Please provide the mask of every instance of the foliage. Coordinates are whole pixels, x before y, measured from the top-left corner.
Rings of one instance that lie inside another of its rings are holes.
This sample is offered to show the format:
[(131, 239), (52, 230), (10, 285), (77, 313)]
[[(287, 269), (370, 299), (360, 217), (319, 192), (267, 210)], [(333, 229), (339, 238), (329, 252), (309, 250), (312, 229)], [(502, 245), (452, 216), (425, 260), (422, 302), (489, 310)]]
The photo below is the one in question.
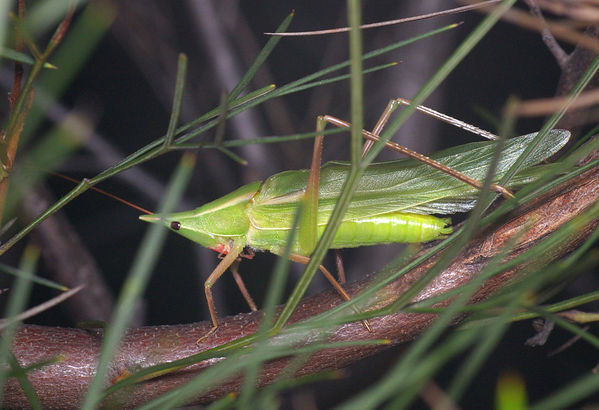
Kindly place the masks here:
[[(207, 359), (223, 358), (185, 385), (147, 403), (141, 408), (175, 408), (239, 374), (245, 375), (238, 399), (227, 396), (212, 405), (216, 407), (275, 407), (278, 395), (297, 386), (339, 376), (335, 372), (294, 378), (291, 370), (274, 384), (260, 390), (255, 387), (265, 361), (291, 356), (290, 369), (302, 367), (314, 352), (338, 347), (383, 345), (387, 340), (332, 342), (326, 339), (339, 324), (401, 311), (439, 313), (437, 320), (412, 343), (378, 381), (345, 399), (342, 408), (372, 408), (386, 404), (393, 408), (409, 408), (417, 396), (450, 362), (458, 369), (443, 383), (450, 399), (459, 403), (469, 392), (468, 388), (504, 338), (511, 322), (535, 316), (547, 318), (596, 347), (599, 343), (592, 334), (554, 314), (561, 309), (569, 309), (598, 299), (597, 291), (581, 294), (564, 301), (550, 299), (585, 268), (597, 262), (591, 249), (596, 231), (578, 252), (547, 266), (542, 258), (555, 252), (574, 231), (598, 217), (597, 206), (568, 224), (515, 260), (505, 263), (502, 258), (516, 246), (516, 239), (497, 254), (475, 280), (446, 296), (453, 296), (452, 304), (439, 308), (441, 297), (412, 301), (459, 253), (469, 240), (518, 206), (596, 166), (574, 167), (588, 152), (597, 148), (597, 140), (577, 148), (554, 166), (537, 183), (522, 190), (514, 201), (507, 201), (484, 215), (493, 199), (488, 177), (474, 210), (458, 232), (400, 267), (396, 260), (378, 273), (371, 286), (351, 301), (300, 323), (287, 325), (314, 278), (361, 177), (383, 147), (380, 143), (362, 159), (360, 126), (352, 131), (350, 154), (351, 167), (328, 226), (303, 273), (288, 296), (284, 290), (289, 267), (287, 258), (280, 258), (272, 274), (264, 302), (265, 320), (257, 333), (174, 362), (149, 366), (104, 388), (111, 361), (143, 295), (167, 233), (156, 224), (140, 244), (128, 275), (119, 291), (120, 296), (106, 332), (98, 369), (82, 408), (96, 408), (103, 399), (114, 400), (135, 382), (160, 376)], [(248, 145), (281, 144), (314, 137), (314, 131), (242, 140), (228, 138), (227, 128), (234, 119), (283, 97), (294, 98), (302, 92), (350, 80), (352, 123), (363, 124), (363, 81), (391, 67), (388, 62), (371, 64), (371, 60), (430, 37), (447, 35), (456, 25), (446, 25), (366, 53), (362, 51), (359, 1), (349, 0), (347, 17), (353, 28), (349, 45), (349, 60), (316, 71), (280, 86), (254, 86), (259, 70), (283, 45), (280, 37), (271, 36), (236, 86), (207, 111), (182, 125), (178, 122), (185, 103), (187, 57), (180, 55), (170, 119), (165, 135), (158, 137), (72, 189), (31, 222), (21, 224), (0, 247), (0, 254), (19, 251), (18, 242), (28, 238), (32, 230), (67, 204), (77, 207), (79, 196), (98, 183), (125, 176), (124, 172), (149, 162), (168, 161), (167, 154), (185, 150), (160, 211), (174, 208), (191, 174), (197, 151), (201, 157), (205, 151), (219, 152), (239, 163), (245, 162), (233, 149)], [(32, 19), (14, 17), (11, 29), (24, 41), (34, 61), (6, 122), (0, 157), (4, 164), (1, 184), (10, 179), (17, 188), (9, 196), (12, 202), (43, 177), (43, 170), (55, 167), (84, 142), (79, 131), (62, 123), (41, 138), (45, 92), (57, 99), (66, 91), (114, 19), (116, 10), (105, 2), (83, 3), (66, 38), (62, 39), (70, 11), (43, 53), (32, 40), (44, 32), (35, 9), (27, 13)], [(383, 141), (390, 139), (407, 121), (417, 105), (423, 103), (471, 53), (515, 1), (505, 0), (477, 25), (413, 98), (413, 105), (400, 112), (381, 135)], [(364, 306), (376, 292), (436, 255), (441, 259), (391, 305), (356, 314), (351, 306)], [(27, 304), (38, 253), (32, 244), (23, 249), (21, 266), (4, 315), (13, 319)], [(542, 399), (529, 394), (539, 408), (557, 408), (571, 405), (593, 393), (599, 379), (592, 373), (561, 387)], [(33, 408), (42, 406), (24, 374), (35, 369), (22, 369), (10, 352), (10, 342), (19, 324), (15, 320), (3, 333), (0, 355), (8, 365), (0, 375), (1, 386), (11, 377), (17, 377)], [(533, 149), (547, 137), (570, 103), (585, 89), (599, 68), (596, 58), (572, 90), (568, 103), (547, 120), (528, 150), (504, 177), (511, 178)], [(468, 304), (483, 283), (518, 265), (526, 266), (524, 276), (503, 292), (477, 304)], [(17, 146), (29, 154), (17, 163), (39, 166), (33, 174), (12, 168)], [(509, 105), (501, 119), (500, 135), (511, 134), (515, 117)], [(49, 61), (58, 68), (58, 79), (43, 71)], [(456, 330), (452, 326), (465, 312), (470, 313), (466, 324)], [(9, 213), (19, 209), (0, 195), (0, 201)], [(277, 29), (286, 32), (293, 16), (287, 16)], [(498, 402), (508, 402), (503, 389), (503, 384), (498, 385)], [(29, 63), (21, 49), (14, 59)], [(278, 303), (285, 303), (281, 311), (275, 314)], [(520, 401), (527, 395), (520, 392)]]

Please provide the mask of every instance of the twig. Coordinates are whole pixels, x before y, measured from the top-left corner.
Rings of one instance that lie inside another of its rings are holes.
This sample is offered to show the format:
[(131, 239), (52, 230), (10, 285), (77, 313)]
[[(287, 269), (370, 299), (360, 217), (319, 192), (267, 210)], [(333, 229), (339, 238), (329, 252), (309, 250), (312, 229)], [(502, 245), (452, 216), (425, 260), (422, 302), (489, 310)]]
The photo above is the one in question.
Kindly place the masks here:
[(52, 298), (47, 301), (27, 310), (16, 316), (10, 321), (6, 319), (0, 319), (0, 331), (10, 324), (19, 321), (23, 321), (47, 310), (55, 306), (74, 295), (83, 289), (85, 285), (81, 285), (74, 288), (64, 292)]
[(567, 25), (562, 23), (552, 22), (529, 15), (525, 12), (512, 8), (502, 15), (501, 19), (526, 29), (541, 32), (548, 29), (554, 37), (572, 44), (574, 44), (578, 47), (583, 47), (595, 52), (599, 51), (599, 41), (593, 36), (581, 33)]
[[(556, 111), (565, 104), (569, 97), (554, 97), (552, 98), (546, 98), (530, 100), (519, 103), (515, 109), (515, 113), (519, 116), (523, 117), (548, 115)], [(592, 106), (598, 104), (599, 104), (599, 88), (581, 93), (580, 95), (571, 105), (568, 110), (569, 111)]]
[[(410, 22), (428, 19), (445, 15), (457, 14), (476, 9), (491, 7), (495, 3), (497, 3), (501, 0), (489, 0), (471, 4), (437, 12), (428, 13), (410, 17), (386, 21), (361, 25), (360, 28), (363, 30), (373, 28), (377, 28), (400, 24)], [(265, 32), (266, 35), (292, 37), (293, 36), (310, 36), (334, 34), (348, 32), (350, 31), (350, 27), (343, 27), (339, 28), (299, 32), (287, 32), (281, 33)]]
[[(522, 226), (532, 226), (531, 221), (542, 221), (524, 234), (508, 259), (518, 256), (575, 216), (580, 214), (599, 199), (599, 170), (595, 169), (568, 183), (563, 192), (540, 199), (526, 212), (488, 235), (471, 241), (456, 260), (423, 290), (420, 297), (439, 295), (469, 282)], [(76, 407), (93, 375), (95, 362), (102, 340), (101, 331), (91, 334), (83, 330), (34, 326), (24, 326), (16, 335), (13, 352), (23, 367), (60, 355), (66, 359), (27, 374), (45, 407)], [(152, 364), (173, 361), (228, 342), (255, 332), (262, 316), (261, 311), (224, 318), (218, 331), (206, 338), (199, 349), (196, 340), (210, 330), (211, 324), (207, 322), (175, 326), (148, 327), (130, 330), (123, 340), (122, 347), (112, 365), (110, 376), (113, 380), (126, 373)], [(369, 320), (374, 332), (370, 333), (358, 322), (341, 327), (330, 335), (329, 341), (334, 342), (354, 340), (389, 339), (395, 344), (413, 340), (435, 320), (436, 315), (408, 313), (402, 312)], [(185, 383), (214, 362), (206, 361), (180, 371), (140, 383), (127, 392), (125, 407), (138, 405)], [(379, 351), (386, 347), (377, 345), (341, 348), (318, 352), (299, 370), (298, 376), (328, 369), (340, 368)], [(297, 322), (327, 310), (340, 303), (335, 291), (327, 291), (303, 301), (290, 321)], [(432, 260), (407, 274), (383, 289), (375, 297), (379, 306), (391, 303), (425, 272), (436, 261)], [(545, 262), (559, 258), (579, 246), (598, 225), (599, 221), (593, 221), (571, 236), (553, 254), (548, 254)], [(512, 269), (486, 282), (473, 298), (474, 303), (483, 300), (502, 288), (519, 273), (518, 269)], [(265, 363), (259, 382), (260, 386), (272, 383), (289, 362), (282, 359)], [(8, 407), (26, 407), (28, 403), (15, 380), (11, 380), (7, 387), (4, 405)], [(240, 380), (234, 379), (197, 398), (198, 402), (209, 402), (238, 389)], [(350, 294), (356, 294), (368, 286), (373, 277), (369, 276), (347, 287)]]
[(569, 55), (564, 51), (558, 43), (555, 38), (552, 34), (542, 14), (541, 10), (537, 4), (535, 0), (525, 0), (530, 9), (531, 14), (540, 20), (542, 29), (541, 28), (542, 39), (545, 44), (549, 50), (554, 56), (560, 68), (563, 68), (569, 59)]

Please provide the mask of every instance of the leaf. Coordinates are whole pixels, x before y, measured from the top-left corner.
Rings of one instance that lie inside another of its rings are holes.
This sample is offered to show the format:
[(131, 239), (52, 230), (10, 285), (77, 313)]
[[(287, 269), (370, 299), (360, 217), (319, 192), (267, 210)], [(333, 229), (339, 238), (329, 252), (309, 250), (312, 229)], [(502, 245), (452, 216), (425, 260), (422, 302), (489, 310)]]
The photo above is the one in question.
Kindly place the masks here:
[[(33, 65), (34, 61), (31, 57), (25, 54), (9, 48), (0, 47), (0, 57), (6, 58), (14, 61), (30, 65)], [(43, 66), (44, 68), (53, 69), (57, 69), (56, 66), (46, 61)]]

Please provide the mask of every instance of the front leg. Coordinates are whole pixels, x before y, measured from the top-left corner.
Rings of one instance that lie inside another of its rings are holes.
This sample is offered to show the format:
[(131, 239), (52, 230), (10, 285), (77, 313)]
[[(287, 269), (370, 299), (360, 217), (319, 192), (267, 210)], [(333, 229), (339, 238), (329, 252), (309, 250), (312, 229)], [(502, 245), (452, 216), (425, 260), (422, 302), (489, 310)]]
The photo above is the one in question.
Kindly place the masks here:
[(209, 332), (195, 342), (199, 343), (212, 333), (218, 328), (219, 324), (211, 288), (215, 283), (237, 259), (239, 255), (242, 251), (245, 245), (246, 244), (232, 242), (231, 248), (226, 255), (212, 272), (204, 284), (205, 294), (213, 327)]

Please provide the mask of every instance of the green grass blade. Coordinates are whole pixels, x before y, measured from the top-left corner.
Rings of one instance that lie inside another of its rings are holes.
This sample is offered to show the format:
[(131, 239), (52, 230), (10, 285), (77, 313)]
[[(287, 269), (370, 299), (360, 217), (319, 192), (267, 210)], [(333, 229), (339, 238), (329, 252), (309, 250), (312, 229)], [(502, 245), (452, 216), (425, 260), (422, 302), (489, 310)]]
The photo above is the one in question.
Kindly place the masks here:
[(37, 36), (52, 30), (64, 17), (68, 9), (73, 3), (71, 0), (47, 0), (46, 1), (36, 2), (26, 13), (26, 29), (30, 32), (32, 36)]
[[(350, 64), (350, 85), (352, 122), (351, 131), (351, 161), (352, 165), (350, 173), (356, 175), (358, 171), (361, 155), (362, 139), (361, 132), (363, 128), (363, 102), (362, 35), (360, 26), (361, 22), (361, 3), (357, 0), (347, 0), (348, 18), (351, 29), (349, 36)], [(330, 243), (340, 223), (340, 218), (337, 219), (337, 223), (331, 218), (323, 236), (305, 268), (301, 278), (281, 313), (274, 327), (277, 331), (284, 325), (297, 306), (307, 287), (315, 275)], [(340, 197), (335, 209), (341, 207), (347, 208), (351, 194), (345, 200)], [(333, 229), (332, 225), (336, 225)]]
[[(173, 149), (217, 149), (225, 147), (232, 148), (256, 144), (274, 144), (282, 142), (296, 141), (315, 138), (314, 137), (318, 132), (312, 131), (310, 132), (293, 134), (282, 136), (270, 136), (251, 139), (244, 139), (228, 140), (223, 142), (221, 147), (218, 147), (210, 142), (202, 142), (197, 144), (193, 143), (188, 144), (183, 143), (173, 146)], [(345, 132), (346, 130), (338, 128), (326, 130), (321, 134), (325, 136)]]
[(43, 286), (61, 291), (65, 291), (68, 290), (68, 287), (58, 283), (32, 274), (26, 271), (20, 269), (14, 268), (6, 264), (0, 263), (0, 271), (13, 276), (17, 277), (21, 277), (35, 283), (39, 284)]
[(448, 394), (453, 400), (457, 402), (479, 370), (484, 364), (497, 345), (501, 342), (501, 339), (507, 330), (509, 325), (508, 319), (514, 312), (515, 306), (506, 308), (501, 316), (494, 321), (498, 323), (484, 329), (480, 328), (481, 338), (475, 347), (470, 349), (468, 357), (458, 370), (448, 390)]
[(355, 346), (366, 346), (379, 344), (378, 341), (361, 340), (359, 341), (314, 343), (306, 346), (298, 347), (295, 341), (285, 341), (285, 345), (275, 343), (261, 356), (249, 354), (244, 350), (235, 353), (227, 357), (227, 360), (210, 367), (204, 370), (187, 384), (171, 391), (139, 407), (139, 410), (152, 409), (167, 409), (179, 407), (188, 402), (202, 392), (210, 389), (240, 372), (249, 365), (279, 358), (313, 353), (325, 349), (331, 349)]
[(418, 364), (413, 370), (412, 375), (406, 381), (401, 390), (396, 389), (398, 392), (390, 403), (384, 409), (397, 409), (408, 408), (412, 402), (416, 393), (422, 391), (428, 381), (432, 379), (436, 373), (440, 371), (443, 365), (453, 358), (467, 349), (475, 339), (477, 335), (476, 332), (463, 332), (459, 333), (455, 333), (438, 348), (428, 353)]
[[(288, 94), (296, 90), (300, 90), (302, 86), (325, 76), (329, 74), (349, 67), (349, 60), (323, 69), (282, 86), (267, 95), (257, 98), (237, 110), (233, 110), (229, 113), (227, 119), (255, 106), (259, 105), (273, 98)], [(366, 60), (377, 57), (413, 43), (420, 40), (425, 39), (452, 29), (457, 26), (453, 24), (407, 39), (397, 42), (389, 46), (383, 47), (365, 54), (362, 59)], [(184, 125), (176, 131), (180, 134), (196, 126), (205, 121), (218, 115), (218, 109), (214, 109), (208, 113)], [(177, 142), (185, 142), (194, 137), (208, 130), (203, 127), (178, 138)], [(162, 142), (161, 138), (152, 143), (133, 154), (132, 159), (140, 156), (154, 148)]]
[(350, 75), (351, 116), (351, 157), (352, 167), (358, 168), (361, 157), (362, 137), (361, 133), (363, 128), (363, 96), (362, 51), (363, 47), (362, 42), (362, 34), (360, 26), (361, 22), (361, 2), (358, 0), (347, 0), (348, 20), (351, 29), (349, 33)]
[[(216, 149), (221, 150), (225, 147), (237, 147), (258, 144), (268, 144), (285, 142), (311, 138), (320, 133), (314, 132), (294, 134), (284, 136), (279, 136), (263, 137), (252, 139), (241, 139), (224, 141), (218, 145), (217, 142), (207, 142), (191, 143), (179, 142), (175, 145), (171, 146), (173, 150), (190, 149)], [(298, 92), (349, 79), (349, 74), (309, 83), (290, 89), (279, 95), (281, 96)], [(398, 65), (397, 63), (390, 63), (363, 70), (363, 74), (368, 74)], [(340, 129), (330, 129), (323, 132), (324, 135), (344, 132), (346, 130)], [(245, 161), (241, 161), (237, 158), (233, 157), (230, 152), (224, 151), (222, 152), (231, 157), (235, 161), (245, 165)], [(209, 126), (196, 131), (199, 133), (203, 133), (212, 127)], [(180, 141), (187, 140), (190, 135), (177, 139)], [(224, 116), (222, 118), (229, 118)]]
[[(251, 100), (248, 98), (249, 94), (244, 97), (238, 98), (240, 94), (250, 83), (259, 69), (265, 62), (281, 39), (275, 36), (270, 38), (257, 56), (248, 70), (239, 82), (229, 94), (225, 105), (227, 109), (231, 109), (247, 103)], [(220, 108), (216, 108), (210, 112), (191, 122), (182, 126), (177, 130), (177, 134), (181, 134), (192, 127), (202, 122), (219, 115)], [(293, 19), (295, 13), (290, 13), (283, 21), (276, 30), (276, 32), (285, 32)], [(264, 87), (273, 90), (274, 85)], [(258, 95), (257, 99), (262, 95)], [(254, 97), (250, 99), (256, 99)], [(254, 94), (255, 92), (249, 93)]]
[(20, 204), (29, 189), (36, 186), (48, 176), (48, 172), (55, 169), (85, 143), (85, 138), (90, 130), (88, 124), (75, 114), (66, 116), (63, 121), (40, 138), (39, 142), (22, 157), (10, 177), (11, 178), (9, 194), (6, 199), (5, 210), (5, 216), (14, 217), (16, 207)]
[[(313, 81), (288, 89), (278, 96), (283, 96), (288, 94), (292, 94), (314, 88), (319, 87), (341, 81), (343, 81), (350, 78), (350, 74), (345, 74), (325, 79)], [(389, 68), (394, 67), (399, 64), (395, 62), (391, 62), (366, 69), (363, 69), (363, 75), (368, 74), (383, 70)]]
[[(375, 156), (383, 147), (382, 143), (376, 143), (368, 154), (362, 159), (360, 170), (350, 172), (339, 197), (338, 203), (330, 218), (329, 222), (312, 256), (312, 260), (305, 269), (305, 281), (303, 276), (296, 286), (287, 303), (283, 309), (275, 326), (280, 329), (288, 319), (297, 306), (313, 277), (319, 264), (330, 244), (356, 187), (356, 183), (364, 167), (371, 163)], [(385, 130), (381, 136), (381, 141), (387, 141), (409, 117), (414, 111), (414, 104), (421, 104), (424, 100), (449, 74), (455, 67), (482, 38), (498, 20), (501, 16), (516, 0), (506, 0), (490, 14), (489, 14), (458, 48), (439, 70), (416, 95), (413, 100), (413, 105), (404, 110), (398, 116)], [(422, 281), (432, 279), (432, 274)], [(410, 300), (406, 299), (400, 303), (406, 303)], [(444, 265), (439, 264), (439, 270)], [(448, 263), (447, 258), (443, 263)], [(453, 235), (460, 238), (464, 237)]]
[(218, 146), (214, 148), (228, 157), (235, 162), (239, 164), (244, 166), (248, 165), (248, 162), (230, 150), (226, 148), (221, 146)]
[[(273, 323), (277, 306), (282, 300), (286, 282), (288, 275), (290, 263), (289, 257), (297, 231), (300, 215), (299, 211), (295, 217), (284, 252), (280, 256), (277, 261), (267, 293), (263, 310), (264, 314), (260, 327), (256, 335), (256, 343), (251, 354), (261, 357), (270, 348), (267, 343), (269, 331)], [(247, 409), (255, 392), (262, 361), (254, 364), (250, 364), (246, 369), (239, 399), (239, 407)]]
[[(275, 84), (271, 84), (250, 92), (243, 96), (229, 102), (228, 105), (229, 110), (240, 108), (246, 106), (256, 100), (263, 98), (268, 98), (268, 95), (273, 92), (276, 88)], [(220, 110), (221, 109), (218, 107), (209, 111), (192, 121), (178, 127), (176, 131), (176, 135), (180, 135), (198, 125), (207, 121), (218, 117)], [(141, 156), (164, 142), (164, 137), (161, 137), (130, 155), (128, 158)], [(233, 115), (229, 114), (227, 119)]]
[[(49, 106), (57, 99), (61, 97), (89, 59), (112, 24), (116, 15), (114, 6), (105, 2), (89, 2), (76, 20), (74, 20), (69, 30), (69, 35), (65, 37), (63, 41), (51, 59), (60, 69), (50, 71), (46, 70), (41, 73), (36, 90), (36, 95), (43, 95), (44, 98), (35, 98), (34, 103), (28, 115), (22, 135), (21, 143), (28, 141), (35, 133), (44, 119)], [(29, 13), (27, 17), (36, 18)], [(50, 21), (47, 17), (45, 21)]]
[[(12, 60), (13, 61), (18, 62), (29, 65), (33, 65), (35, 61), (31, 57), (25, 54), (9, 48), (0, 47), (0, 57)], [(43, 65), (44, 68), (52, 69), (56, 69), (56, 66), (48, 62)]]
[[(585, 304), (595, 302), (599, 299), (599, 291), (595, 291), (579, 296), (561, 301), (547, 306), (543, 306), (543, 310), (547, 312), (554, 313), (560, 312), (566, 310), (570, 310)], [(514, 321), (529, 320), (540, 316), (538, 313), (530, 312), (515, 314), (512, 319)], [(596, 265), (596, 261), (594, 261), (594, 265)]]
[(585, 397), (590, 397), (594, 395), (599, 388), (599, 373), (588, 373), (588, 374), (579, 378), (565, 387), (549, 395), (543, 399), (529, 407), (529, 410), (558, 410), (568, 408), (570, 408), (580, 400)]
[[(133, 314), (134, 308), (137, 301), (142, 294), (150, 277), (150, 273), (158, 258), (161, 246), (168, 231), (161, 224), (152, 224), (143, 240), (130, 272), (124, 284), (109, 326), (106, 330), (103, 344), (96, 369), (96, 374), (90, 386), (82, 408), (91, 410), (97, 408), (102, 398), (102, 391), (107, 373), (110, 368), (109, 364), (117, 350), (121, 339)], [(160, 207), (160, 214), (169, 213), (180, 199), (194, 167), (195, 157), (191, 154), (185, 154), (182, 159), (169, 185), (168, 193)]]
[[(236, 99), (239, 95), (249, 84), (254, 77), (259, 68), (263, 65), (281, 39), (279, 36), (271, 36), (248, 70), (237, 85), (229, 94), (228, 101)], [(293, 12), (286, 17), (276, 30), (277, 33), (285, 32), (293, 20), (294, 14)]]
[[(0, 256), (13, 246), (44, 220), (56, 212), (92, 186), (123, 171), (156, 157), (163, 152), (160, 148), (164, 141), (164, 136), (131, 154), (112, 167), (102, 172), (95, 177), (81, 183), (60, 199), (20, 231), (0, 246)], [(348, 66), (348, 62), (338, 64), (290, 83), (279, 89), (253, 99), (241, 108), (230, 112), (226, 118), (229, 118), (279, 95), (293, 88)], [(406, 40), (373, 51), (364, 55), (365, 59), (372, 58), (410, 44), (416, 41), (438, 34), (456, 27), (456, 25), (452, 24)], [(193, 137), (214, 127), (218, 122), (214, 121), (194, 131), (177, 138), (176, 144), (185, 142)], [(214, 109), (209, 113), (177, 129), (177, 133), (183, 132), (209, 118), (215, 118), (218, 114), (218, 109)]]
[(413, 97), (411, 105), (406, 107), (390, 124), (386, 126), (385, 130), (381, 135), (381, 141), (376, 143), (371, 150), (363, 159), (363, 166), (370, 164), (373, 160), (384, 147), (384, 142), (388, 141), (408, 119), (415, 110), (415, 106), (423, 104), (425, 100), (445, 79), (453, 70), (469, 53), (497, 22), (501, 16), (514, 4), (516, 0), (505, 0), (499, 4), (468, 36), (441, 67), (417, 94)]
[(224, 138), (226, 126), (226, 115), (228, 110), (227, 103), (227, 97), (226, 93), (222, 93), (219, 108), (219, 115), (217, 119), (218, 121), (216, 126), (216, 130), (214, 140), (214, 146), (221, 146)]
[(569, 94), (568, 100), (560, 110), (553, 114), (540, 130), (536, 137), (522, 154), (520, 158), (514, 164), (499, 183), (502, 185), (506, 183), (522, 166), (528, 155), (539, 145), (543, 142), (543, 140), (549, 131), (554, 128), (557, 123), (563, 116), (580, 94), (586, 87), (599, 69), (599, 55), (593, 59), (592, 62), (572, 89)]
[[(25, 276), (18, 276), (10, 291), (10, 295), (5, 313), (5, 317), (8, 321), (8, 325), (2, 332), (2, 337), (0, 340), (0, 363), (8, 363), (11, 353), (11, 348), (14, 336), (21, 323), (13, 319), (26, 307), (30, 294), (32, 282)], [(23, 253), (20, 269), (33, 277), (33, 271), (35, 271), (40, 252), (39, 248), (33, 245), (28, 245)], [(4, 387), (6, 383), (9, 369), (3, 365), (0, 369), (0, 404), (4, 393)]]
[(8, 1), (0, 2), (0, 16), (4, 17), (0, 19), (0, 47), (4, 47), (6, 40), (6, 34), (9, 27), (8, 23), (9, 19), (4, 16), (8, 16), (11, 8), (12, 7), (12, 3)]
[[(481, 367), (493, 348), (500, 342), (500, 338), (506, 329), (507, 321), (511, 320), (513, 309), (519, 305), (521, 300), (527, 295), (533, 294), (545, 284), (554, 278), (563, 277), (562, 272), (567, 271), (567, 266), (561, 262), (556, 262), (553, 269), (544, 268), (533, 275), (531, 274), (525, 276), (525, 280), (516, 286), (512, 286), (505, 294), (510, 300), (495, 306), (503, 309), (502, 316), (493, 319), (493, 324), (487, 323), (480, 327), (482, 338), (479, 344), (468, 357), (461, 369), (457, 372), (449, 392), (454, 401), (458, 399), (474, 376), (476, 371)], [(574, 333), (586, 339), (597, 346), (598, 339), (582, 332), (577, 326), (567, 323), (566, 327)], [(546, 254), (541, 247), (536, 246), (536, 254)], [(493, 299), (498, 300), (500, 298), (493, 298), (486, 302), (491, 309), (493, 305)], [(558, 246), (561, 241), (554, 241), (553, 247)], [(527, 260), (538, 260), (533, 257), (529, 256)], [(544, 316), (554, 317), (545, 311)], [(539, 309), (532, 307), (531, 310), (539, 312)], [(503, 308), (507, 303), (508, 309)], [(565, 323), (562, 318), (557, 319)], [(509, 320), (507, 314), (511, 315)]]
[(164, 141), (164, 148), (168, 148), (172, 143), (179, 120), (181, 111), (187, 68), (187, 56), (181, 52), (178, 57), (177, 73), (176, 78), (174, 95), (173, 100), (172, 111)]
[(8, 352), (8, 364), (11, 369), (10, 377), (15, 377), (18, 381), (22, 389), (26, 396), (30, 406), (33, 409), (43, 409), (42, 404), (33, 386), (27, 377), (27, 369), (21, 367), (15, 356), (10, 352)]
[(359, 175), (359, 167), (362, 138), (361, 134), (363, 119), (362, 84), (362, 59), (361, 52), (362, 48), (360, 24), (361, 15), (359, 2), (355, 0), (348, 0), (348, 20), (352, 28), (350, 35), (351, 92), (352, 116), (352, 141), (351, 148), (352, 166), (330, 220), (309, 261), (305, 268), (301, 278), (296, 285), (273, 327), (275, 332), (280, 330), (287, 322), (295, 310), (313, 279), (326, 252), (341, 222), (341, 218), (348, 206)]

